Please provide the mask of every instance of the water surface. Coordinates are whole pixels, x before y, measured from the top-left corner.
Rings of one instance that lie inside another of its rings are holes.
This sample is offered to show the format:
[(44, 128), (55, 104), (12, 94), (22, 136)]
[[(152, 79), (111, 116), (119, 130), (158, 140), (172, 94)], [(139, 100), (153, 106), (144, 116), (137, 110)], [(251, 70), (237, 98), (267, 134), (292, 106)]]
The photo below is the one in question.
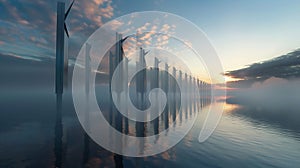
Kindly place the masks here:
[[(287, 127), (275, 121), (271, 118), (258, 118), (249, 114), (249, 109), (263, 113), (263, 110), (235, 104), (226, 104), (224, 114), (217, 128), (211, 137), (205, 143), (199, 143), (197, 139), (209, 106), (209, 104), (199, 104), (199, 102), (190, 107), (184, 108), (181, 122), (187, 121), (198, 113), (199, 115), (193, 128), (181, 142), (169, 150), (161, 154), (149, 157), (141, 158), (123, 157), (107, 151), (96, 144), (85, 134), (76, 116), (69, 91), (63, 97), (63, 107), (61, 117), (57, 115), (55, 107), (55, 95), (52, 89), (36, 88), (34, 91), (21, 89), (7, 92), (3, 91), (1, 95), (0, 114), (0, 167), (54, 167), (56, 166), (67, 167), (130, 167), (134, 166), (141, 167), (249, 167), (299, 167), (300, 163), (300, 137), (299, 128), (295, 127)], [(165, 118), (159, 120), (159, 131), (163, 130), (165, 126)], [(150, 123), (146, 128), (147, 134), (153, 134), (153, 124)], [(174, 121), (172, 113), (169, 111), (168, 124), (172, 125)], [(129, 124), (129, 132), (135, 134), (135, 127)], [(215, 106), (221, 105), (217, 102), (211, 105)]]

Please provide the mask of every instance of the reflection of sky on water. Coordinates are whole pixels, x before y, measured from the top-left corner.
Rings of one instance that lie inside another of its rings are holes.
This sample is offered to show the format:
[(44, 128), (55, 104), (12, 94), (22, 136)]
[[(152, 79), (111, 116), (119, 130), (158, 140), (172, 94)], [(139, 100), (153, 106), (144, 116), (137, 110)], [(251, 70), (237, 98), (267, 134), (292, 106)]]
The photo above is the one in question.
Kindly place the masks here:
[[(276, 125), (243, 115), (243, 106), (226, 104), (225, 112), (218, 127), (212, 136), (205, 142), (200, 144), (197, 139), (205, 116), (207, 112), (207, 108), (203, 108), (193, 128), (183, 140), (173, 148), (161, 154), (155, 156), (143, 158), (134, 158), (124, 157), (122, 162), (124, 167), (128, 167), (141, 165), (172, 167), (176, 166), (181, 167), (197, 167), (201, 166), (228, 167), (236, 167), (240, 165), (245, 165), (242, 167), (297, 167), (299, 164), (298, 158), (300, 154), (300, 140), (297, 132), (276, 126)], [(0, 167), (14, 166), (45, 167), (54, 165), (55, 157), (54, 153), (55, 125), (55, 97), (51, 89), (40, 92), (32, 92), (30, 100), (26, 98), (30, 90), (26, 91), (13, 93), (11, 98), (2, 99), (1, 106), (0, 159)], [(84, 133), (75, 115), (70, 93), (66, 93), (63, 100), (64, 102), (62, 120), (63, 131), (62, 144), (62, 165), (68, 167), (82, 167), (82, 165), (88, 165), (92, 167), (113, 166), (119, 161), (113, 154), (103, 149), (91, 141), (85, 141)], [(89, 151), (84, 150), (87, 144), (89, 144)], [(185, 113), (182, 117), (182, 121), (185, 122)], [(12, 100), (19, 103), (12, 104)], [(189, 109), (187, 117), (190, 116)], [(134, 131), (134, 127), (130, 130)], [(87, 157), (86, 161), (83, 160)]]

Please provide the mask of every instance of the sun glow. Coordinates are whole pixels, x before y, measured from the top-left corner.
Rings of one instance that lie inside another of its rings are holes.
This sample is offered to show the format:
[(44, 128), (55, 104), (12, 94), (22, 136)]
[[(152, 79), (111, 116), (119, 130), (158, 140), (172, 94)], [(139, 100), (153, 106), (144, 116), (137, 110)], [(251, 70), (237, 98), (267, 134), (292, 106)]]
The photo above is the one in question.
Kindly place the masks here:
[(240, 78), (233, 78), (229, 76), (224, 76), (226, 84), (228, 82), (229, 82), (241, 80)]

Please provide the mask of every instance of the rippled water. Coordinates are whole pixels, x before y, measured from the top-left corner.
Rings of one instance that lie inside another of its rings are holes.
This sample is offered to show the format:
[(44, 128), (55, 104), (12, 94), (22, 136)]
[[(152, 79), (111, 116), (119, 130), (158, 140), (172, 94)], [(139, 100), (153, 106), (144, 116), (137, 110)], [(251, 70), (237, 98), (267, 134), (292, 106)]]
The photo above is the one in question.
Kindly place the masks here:
[[(34, 92), (23, 90), (18, 90), (14, 93), (3, 92), (1, 96), (0, 112), (0, 167), (53, 167), (57, 166), (68, 167), (129, 167), (135, 166), (140, 167), (152, 167), (156, 166), (163, 167), (295, 167), (299, 167), (300, 163), (300, 131), (297, 127), (289, 128), (271, 119), (265, 118), (261, 119), (250, 115), (246, 115), (245, 111), (250, 111), (247, 106), (230, 104), (226, 104), (224, 114), (217, 128), (212, 136), (205, 143), (199, 143), (197, 139), (204, 119), (206, 115), (209, 105), (202, 107), (198, 105), (195, 110), (184, 113), (182, 122), (199, 112), (199, 115), (193, 128), (181, 142), (166, 152), (151, 157), (139, 158), (123, 157), (112, 153), (105, 150), (93, 142), (84, 132), (77, 119), (72, 103), (70, 92), (63, 97), (63, 110), (61, 120), (57, 117), (55, 107), (55, 96), (52, 90), (42, 89), (37, 88)], [(160, 126), (164, 127), (164, 120), (160, 120)], [(169, 115), (170, 123), (172, 123), (172, 115)], [(220, 105), (218, 102), (211, 105), (216, 106)], [(129, 127), (130, 131), (134, 132), (134, 128)], [(146, 128), (151, 130), (151, 124)]]

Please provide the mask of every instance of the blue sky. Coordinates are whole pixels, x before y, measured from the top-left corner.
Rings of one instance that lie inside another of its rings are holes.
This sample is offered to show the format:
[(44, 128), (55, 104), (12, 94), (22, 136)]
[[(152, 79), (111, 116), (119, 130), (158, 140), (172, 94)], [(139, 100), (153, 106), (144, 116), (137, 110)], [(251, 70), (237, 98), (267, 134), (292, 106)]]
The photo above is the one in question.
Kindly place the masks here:
[[(208, 36), (215, 47), (223, 64), (225, 71), (238, 69), (250, 64), (272, 58), (296, 49), (300, 46), (300, 24), (299, 20), (300, 16), (300, 1), (294, 0), (285, 1), (283, 0), (273, 1), (269, 0), (239, 1), (228, 0), (212, 1), (200, 1), (196, 0), (190, 1), (174, 0), (170, 1), (164, 0), (144, 1), (132, 0), (128, 1), (122, 0), (87, 0), (83, 1), (77, 0), (74, 5), (67, 22), (71, 35), (69, 44), (71, 57), (75, 57), (81, 46), (90, 34), (105, 22), (122, 15), (137, 11), (154, 10), (169, 12), (179, 15), (191, 21), (201, 28)], [(0, 0), (0, 9), (1, 13), (0, 18), (0, 53), (9, 54), (13, 56), (30, 57), (37, 59), (41, 57), (54, 57), (55, 53), (55, 15), (56, 1), (48, 0), (40, 1), (22, 0)]]

